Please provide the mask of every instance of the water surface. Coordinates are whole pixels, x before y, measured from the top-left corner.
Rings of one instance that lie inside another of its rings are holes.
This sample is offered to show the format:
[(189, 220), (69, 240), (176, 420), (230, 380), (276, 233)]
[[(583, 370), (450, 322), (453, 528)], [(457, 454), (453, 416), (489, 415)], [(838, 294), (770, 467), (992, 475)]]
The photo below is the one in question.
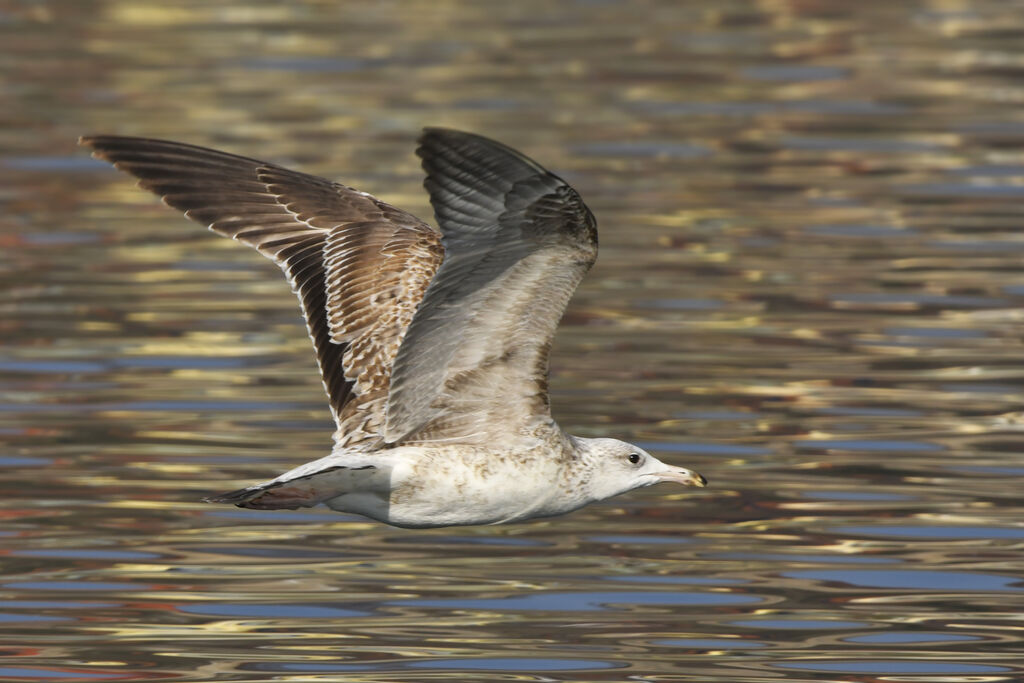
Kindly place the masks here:
[[(515, 2), (177, 3), (51, 0), (1, 11), (0, 146), (0, 331), (0, 680), (326, 681), (1013, 681), (1024, 675), (1020, 657), (1024, 362), (1024, 109), (1024, 4), (1017, 2)], [(648, 488), (561, 518), (507, 526), (409, 531), (325, 511), (262, 512), (204, 505), (201, 497), (264, 478), (328, 452), (331, 423), (296, 303), (273, 264), (182, 219), (73, 145), (85, 133), (137, 134), (207, 144), (335, 178), (430, 217), (413, 146), (422, 125), (456, 126), (494, 136), (535, 156), (578, 187), (600, 222), (602, 256), (569, 308), (553, 354), (552, 387), (556, 416), (574, 434), (624, 437), (709, 477), (705, 491)]]

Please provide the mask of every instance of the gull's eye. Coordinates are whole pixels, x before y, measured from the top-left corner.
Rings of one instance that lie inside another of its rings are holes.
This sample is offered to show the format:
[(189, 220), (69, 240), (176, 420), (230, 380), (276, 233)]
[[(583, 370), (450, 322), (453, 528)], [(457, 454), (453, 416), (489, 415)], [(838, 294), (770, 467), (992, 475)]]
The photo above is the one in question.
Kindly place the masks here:
[(629, 462), (632, 464), (638, 464), (641, 459), (641, 455), (637, 453), (631, 453), (628, 457)]

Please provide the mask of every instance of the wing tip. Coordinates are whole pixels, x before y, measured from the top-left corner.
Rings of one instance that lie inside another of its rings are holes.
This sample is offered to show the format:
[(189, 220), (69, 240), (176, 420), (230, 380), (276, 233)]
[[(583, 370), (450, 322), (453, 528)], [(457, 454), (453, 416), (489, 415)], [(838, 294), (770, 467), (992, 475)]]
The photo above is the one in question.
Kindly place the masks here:
[(108, 136), (100, 135), (82, 135), (77, 138), (77, 145), (90, 149), (90, 156), (95, 159), (103, 161), (110, 162), (109, 157), (100, 149), (101, 141)]
[(429, 126), (423, 128), (418, 140), (416, 155), (425, 160), (442, 150), (451, 150), (462, 156), (475, 156), (474, 152), (486, 151), (490, 156), (505, 154), (524, 163), (537, 173), (549, 173), (545, 168), (532, 159), (516, 149), (492, 138), (476, 133), (440, 126)]
[(168, 141), (147, 138), (102, 134), (78, 136), (77, 144), (91, 150), (91, 157), (109, 163), (118, 170), (124, 170), (120, 165), (119, 155), (130, 149), (132, 145), (138, 146), (150, 143), (163, 143)]
[(90, 134), (86, 135), (82, 135), (77, 138), (77, 145), (88, 147), (96, 151), (100, 151), (103, 146), (119, 142), (144, 141), (148, 139), (105, 134)]

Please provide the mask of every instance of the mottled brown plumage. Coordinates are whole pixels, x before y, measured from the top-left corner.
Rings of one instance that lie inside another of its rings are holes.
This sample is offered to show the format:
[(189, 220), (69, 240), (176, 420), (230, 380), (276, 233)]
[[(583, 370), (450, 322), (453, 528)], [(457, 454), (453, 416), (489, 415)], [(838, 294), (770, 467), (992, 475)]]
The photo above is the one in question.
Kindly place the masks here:
[(374, 444), (380, 441), (393, 360), (412, 316), (444, 254), (438, 233), (413, 216), (352, 188), (265, 162), (177, 142), (113, 136), (91, 136), (80, 139), (98, 157), (139, 178), (139, 185), (162, 197), (166, 203), (214, 231), (255, 248), (281, 266), (301, 303), (337, 427), (336, 439), (339, 445)]

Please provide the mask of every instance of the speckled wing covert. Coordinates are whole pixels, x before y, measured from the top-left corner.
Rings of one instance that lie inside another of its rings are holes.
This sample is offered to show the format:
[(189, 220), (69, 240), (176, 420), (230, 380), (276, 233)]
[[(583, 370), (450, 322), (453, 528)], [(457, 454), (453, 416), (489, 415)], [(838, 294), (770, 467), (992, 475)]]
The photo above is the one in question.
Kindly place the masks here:
[(539, 421), (550, 422), (547, 384), (549, 351), (556, 327), (575, 288), (597, 256), (596, 221), (577, 193), (566, 183), (520, 153), (487, 138), (451, 130), (427, 128), (417, 151), (427, 175), (425, 182), (442, 234), (445, 256), (411, 322), (393, 365), (384, 437), (390, 443), (451, 442), (484, 443), (534, 431)]
[(95, 150), (93, 155), (138, 178), (140, 186), (161, 196), (167, 204), (216, 232), (251, 246), (280, 265), (300, 300), (338, 429), (334, 437), (339, 445), (371, 448), (381, 441), (392, 363), (416, 308), (444, 255), (437, 233), (415, 217), (363, 193), (325, 179), (293, 171), (265, 162), (177, 142), (114, 136), (88, 136), (79, 141)]

